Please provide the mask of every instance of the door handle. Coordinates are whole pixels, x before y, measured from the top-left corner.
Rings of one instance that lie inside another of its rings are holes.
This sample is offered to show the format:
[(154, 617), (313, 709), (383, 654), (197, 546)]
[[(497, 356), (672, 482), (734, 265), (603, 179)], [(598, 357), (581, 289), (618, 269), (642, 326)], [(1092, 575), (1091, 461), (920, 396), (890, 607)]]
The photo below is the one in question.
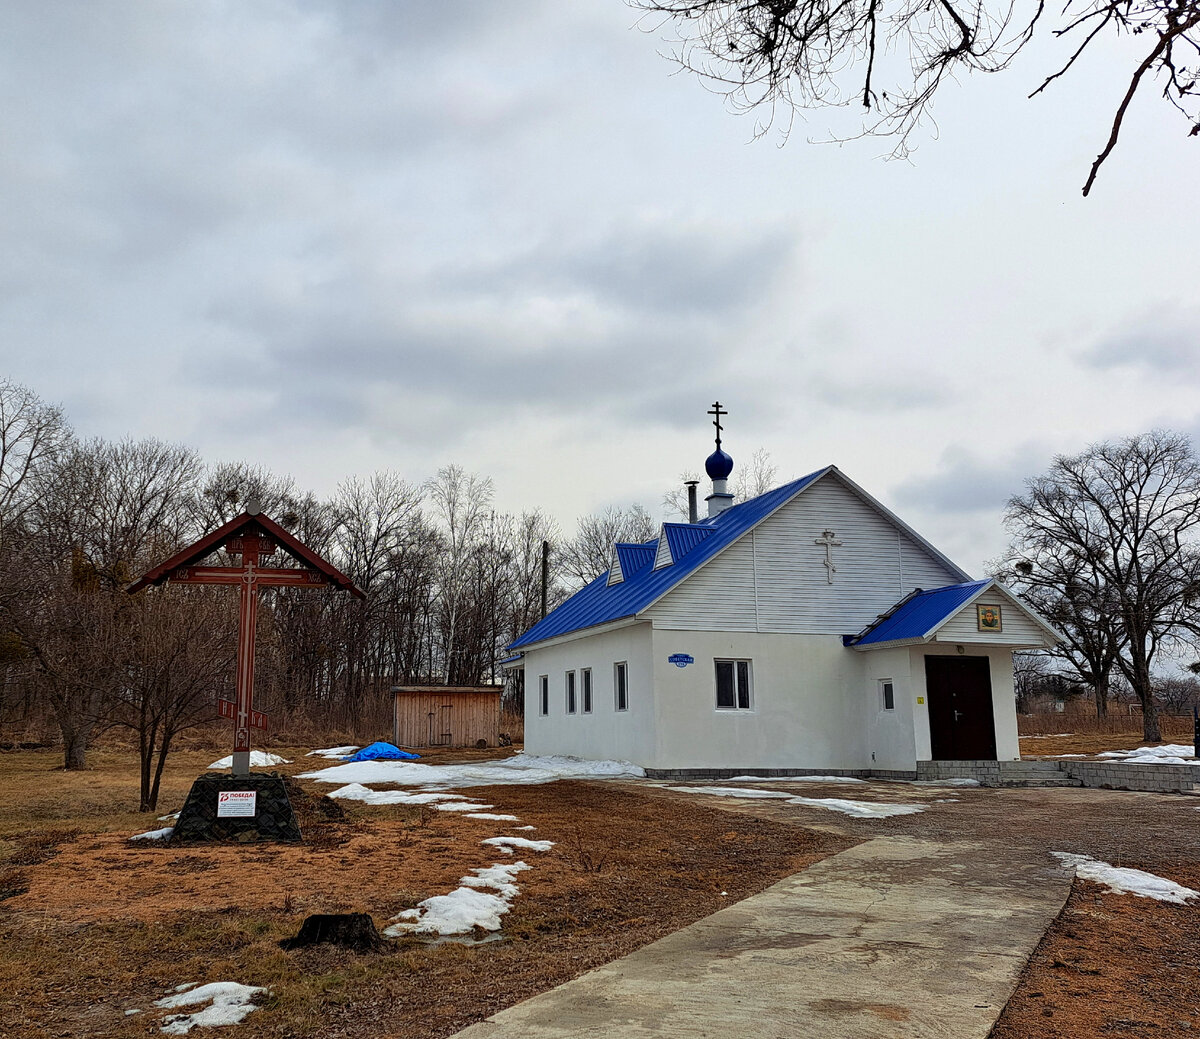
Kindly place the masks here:
[(961, 720), (962, 714), (960, 711), (956, 710), (953, 712), (954, 716), (954, 720), (956, 723)]

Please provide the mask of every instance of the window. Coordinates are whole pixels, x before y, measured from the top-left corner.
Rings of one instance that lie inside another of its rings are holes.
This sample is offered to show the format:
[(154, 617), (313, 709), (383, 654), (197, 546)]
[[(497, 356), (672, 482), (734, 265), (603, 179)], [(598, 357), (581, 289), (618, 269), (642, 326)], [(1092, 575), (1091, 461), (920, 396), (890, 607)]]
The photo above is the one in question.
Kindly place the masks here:
[(590, 668), (586, 668), (581, 670), (581, 682), (582, 712), (586, 714), (592, 713), (592, 672)]
[(539, 678), (539, 713), (544, 716), (549, 714), (549, 692), (548, 675), (541, 675)]
[(614, 668), (615, 710), (624, 711), (628, 710), (627, 667), (627, 662), (616, 662)]
[(891, 711), (895, 709), (894, 685), (892, 679), (884, 679), (879, 681), (880, 699), (881, 709), (885, 711)]
[(575, 714), (577, 709), (576, 700), (576, 675), (575, 671), (566, 671), (565, 676), (566, 710), (568, 714)]
[(726, 709), (751, 710), (751, 669), (749, 660), (719, 660), (715, 661), (716, 679), (716, 705), (718, 709)]

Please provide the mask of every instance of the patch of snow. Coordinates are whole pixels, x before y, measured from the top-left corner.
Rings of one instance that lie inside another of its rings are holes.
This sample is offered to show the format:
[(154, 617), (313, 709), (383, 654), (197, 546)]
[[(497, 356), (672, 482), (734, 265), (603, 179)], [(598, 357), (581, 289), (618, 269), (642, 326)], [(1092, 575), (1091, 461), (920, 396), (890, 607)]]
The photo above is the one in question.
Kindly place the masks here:
[(331, 792), (328, 796), (334, 798), (356, 800), (375, 805), (392, 804), (404, 804), (421, 805), (454, 800), (467, 800), (466, 796), (446, 792), (413, 794), (398, 790), (376, 791), (357, 783), (352, 783)]
[(210, 1003), (205, 1009), (188, 1014), (171, 1015), (165, 1018), (161, 1030), (164, 1034), (185, 1035), (192, 1027), (208, 1027), (238, 1024), (257, 1007), (252, 998), (268, 992), (266, 988), (244, 985), (233, 982), (217, 982), (184, 991), (176, 990), (177, 994), (155, 1001), (153, 1006), (168, 1009), (191, 1006), (201, 1003)]
[(308, 752), (305, 756), (316, 756), (333, 759), (341, 758), (349, 755), (360, 749), (357, 745), (319, 749)]
[(933, 803), (952, 803), (957, 802), (961, 799), (957, 798), (938, 798), (940, 799), (935, 799)]
[(1058, 758), (1085, 758), (1089, 756), (1081, 753), (1068, 753), (1066, 754), (1051, 755), (1051, 757)]
[(124, 1011), (124, 1015), (127, 1017), (142, 1013), (142, 1010), (135, 1008), (131, 1008)]
[(1194, 744), (1170, 744), (1156, 747), (1141, 747), (1126, 751), (1112, 751), (1102, 752), (1096, 755), (1097, 759), (1119, 760), (1135, 764), (1185, 764), (1194, 765), (1199, 763), (1194, 754)]
[(879, 803), (837, 799), (816, 799), (800, 797), (793, 797), (786, 803), (820, 808), (843, 813), (858, 818), (882, 818), (919, 813), (925, 811), (925, 805)]
[(174, 828), (173, 826), (145, 832), (130, 837), (129, 840), (164, 840), (169, 838), (173, 834)]
[(347, 763), (304, 774), (300, 777), (328, 783), (394, 783), (399, 785), (444, 788), (521, 784), (541, 784), (563, 779), (641, 778), (645, 775), (644, 769), (628, 762), (608, 760), (593, 761), (563, 756), (533, 756), (519, 753), (507, 758), (456, 765), (432, 765), (403, 761), (371, 761)]
[(538, 828), (532, 825), (524, 825), (512, 828), (521, 831), (534, 831)]
[(1053, 855), (1066, 867), (1074, 867), (1077, 878), (1098, 882), (1116, 893), (1126, 893), (1177, 904), (1185, 904), (1191, 899), (1200, 897), (1200, 892), (1183, 886), (1167, 879), (1141, 870), (1119, 867), (1081, 855), (1054, 851)]
[(437, 810), (442, 811), (458, 812), (485, 811), (495, 806), (490, 804), (474, 803), (467, 801), (462, 802), (441, 804), (433, 805)]
[(519, 860), (511, 863), (498, 863), (488, 867), (475, 868), (472, 872), (476, 875), (460, 878), (460, 885), (489, 888), (496, 890), (504, 897), (509, 898), (515, 897), (519, 890), (513, 881), (515, 874), (533, 868), (523, 861)]
[(171, 991), (177, 993), (187, 991), (196, 987), (200, 983), (196, 982), (188, 982), (177, 985)]
[[(251, 751), (249, 764), (253, 767), (268, 766), (291, 763), (288, 760), (276, 755), (261, 751)], [(218, 769), (231, 768), (233, 763), (233, 756), (231, 755), (209, 764), (208, 769)]]
[(517, 848), (541, 852), (548, 852), (556, 843), (548, 840), (532, 840), (524, 838), (511, 836), (501, 836), (481, 840), (482, 844), (496, 847), (506, 854), (513, 855), (513, 848)]
[(865, 783), (863, 779), (845, 776), (827, 775), (763, 776), (742, 775), (731, 777), (730, 782), (743, 782), (747, 781), (762, 782), (816, 782), (839, 783)]
[(407, 933), (448, 935), (470, 933), (476, 926), (488, 931), (500, 930), (502, 916), (510, 909), (509, 900), (498, 894), (492, 894), (466, 886), (461, 886), (445, 895), (434, 896), (421, 902), (416, 908), (404, 911), (394, 918), (397, 922), (385, 929), (384, 934), (391, 936)]
[[(404, 911), (393, 918), (396, 922), (384, 930), (385, 935), (418, 934), (455, 935), (469, 933), (477, 927), (487, 931), (498, 931), (501, 926), (501, 917), (508, 912), (519, 890), (514, 881), (515, 874), (532, 868), (521, 860), (510, 864), (498, 864), (473, 870), (474, 875), (460, 878), (460, 886), (446, 895), (434, 896), (419, 903), (417, 907)], [(491, 889), (494, 893), (478, 889)]]
[(1059, 733), (1055, 734), (1045, 734), (1022, 736), (1018, 738), (1022, 739), (1045, 739), (1074, 736), (1074, 733)]
[(482, 812), (473, 812), (467, 814), (467, 818), (488, 820), (493, 821), (506, 821), (519, 822), (519, 817), (508, 814), (501, 814)]
[(675, 786), (668, 789), (677, 792), (707, 794), (715, 796), (770, 799), (777, 798), (787, 799), (794, 796), (785, 792), (738, 787), (712, 786), (708, 787), (696, 786)]
[(178, 811), (158, 818), (158, 821), (170, 822), (178, 819), (182, 811)]

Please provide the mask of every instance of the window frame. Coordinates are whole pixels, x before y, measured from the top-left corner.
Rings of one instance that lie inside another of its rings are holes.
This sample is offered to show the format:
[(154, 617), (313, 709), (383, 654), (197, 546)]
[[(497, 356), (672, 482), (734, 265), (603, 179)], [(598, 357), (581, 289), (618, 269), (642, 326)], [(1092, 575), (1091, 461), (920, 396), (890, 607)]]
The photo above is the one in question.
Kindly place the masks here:
[(538, 677), (539, 685), (539, 715), (544, 717), (549, 715), (549, 678), (548, 674), (543, 674)]
[[(895, 685), (894, 679), (890, 678), (880, 678), (877, 682), (879, 701), (879, 710), (885, 712), (892, 712), (896, 710)], [(888, 704), (889, 694), (890, 693), (891, 705)]]
[(578, 702), (577, 693), (576, 671), (572, 669), (564, 672), (564, 692), (565, 698), (566, 714), (572, 715), (577, 713)]
[[(752, 658), (713, 658), (714, 673), (715, 710), (723, 712), (753, 712), (755, 708)], [(730, 675), (732, 682), (733, 703), (725, 706), (721, 702), (721, 665), (730, 665)]]
[(616, 712), (628, 712), (629, 706), (628, 661), (616, 661), (613, 666), (614, 696), (614, 708)]
[(593, 714), (593, 685), (591, 668), (581, 668), (580, 673), (579, 691), (580, 695), (580, 706), (582, 714)]

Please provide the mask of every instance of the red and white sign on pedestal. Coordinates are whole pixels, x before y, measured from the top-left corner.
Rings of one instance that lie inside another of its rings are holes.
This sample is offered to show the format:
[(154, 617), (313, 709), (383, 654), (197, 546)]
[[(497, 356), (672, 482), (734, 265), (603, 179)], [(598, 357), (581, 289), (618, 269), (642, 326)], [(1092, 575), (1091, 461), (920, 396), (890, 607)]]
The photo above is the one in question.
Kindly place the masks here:
[(217, 817), (253, 817), (256, 813), (256, 791), (222, 791), (218, 793)]

